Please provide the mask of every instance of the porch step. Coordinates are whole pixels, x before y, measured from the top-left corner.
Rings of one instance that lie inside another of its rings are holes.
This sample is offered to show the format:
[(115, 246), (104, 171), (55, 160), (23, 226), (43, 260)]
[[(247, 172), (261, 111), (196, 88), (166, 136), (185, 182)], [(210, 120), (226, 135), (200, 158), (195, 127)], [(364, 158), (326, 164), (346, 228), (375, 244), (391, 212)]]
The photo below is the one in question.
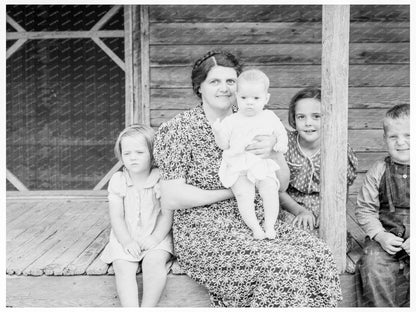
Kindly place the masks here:
[[(6, 279), (6, 307), (119, 307), (119, 302), (116, 290), (114, 276), (106, 275), (93, 276), (89, 275), (71, 276), (10, 276), (8, 275)], [(159, 303), (159, 307), (210, 307), (208, 294), (205, 288), (201, 286), (185, 275), (177, 275), (169, 274), (166, 288)], [(356, 307), (355, 288), (353, 275), (347, 274), (342, 274), (341, 278), (344, 300), (340, 303), (339, 307)], [(139, 290), (143, 289), (140, 273), (138, 277)]]

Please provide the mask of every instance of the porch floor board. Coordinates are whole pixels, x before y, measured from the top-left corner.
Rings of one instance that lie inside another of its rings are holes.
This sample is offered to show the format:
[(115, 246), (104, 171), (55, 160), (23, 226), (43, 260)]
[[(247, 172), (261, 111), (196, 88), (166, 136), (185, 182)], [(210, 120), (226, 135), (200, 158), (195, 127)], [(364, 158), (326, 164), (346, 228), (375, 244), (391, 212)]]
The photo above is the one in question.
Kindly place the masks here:
[[(114, 296), (102, 304), (113, 307), (118, 301), (112, 280), (114, 272), (111, 267), (101, 261), (99, 256), (107, 242), (110, 230), (110, 222), (108, 214), (108, 203), (105, 197), (99, 197), (82, 200), (58, 198), (48, 199), (7, 199), (6, 211), (6, 246), (7, 300), (11, 306), (29, 307), (40, 306), (100, 306), (93, 300), (89, 303), (85, 302), (90, 295), (73, 301), (52, 301), (45, 305), (47, 301), (43, 298), (42, 289), (46, 290), (54, 287), (52, 281), (66, 281), (80, 285), (80, 281), (103, 284)], [(195, 300), (183, 301), (183, 305), (172, 299), (171, 294), (161, 301), (161, 306), (203, 306), (209, 303), (205, 290), (186, 276), (169, 274), (167, 289), (176, 287), (181, 289), (183, 285), (187, 285), (189, 294), (193, 294)], [(347, 225), (349, 230), (354, 238), (354, 247), (347, 257), (347, 271), (352, 271), (360, 254), (364, 238), (364, 234), (356, 222), (353, 211), (353, 204), (356, 198), (350, 198), (347, 207)], [(339, 306), (355, 306), (355, 289), (353, 275), (344, 272), (341, 276), (341, 285), (343, 290), (344, 300)], [(20, 292), (23, 297), (18, 298), (16, 294), (12, 293), (10, 289), (20, 288), (23, 292), (26, 284), (39, 283), (38, 295), (32, 291), (32, 298), (24, 299), (26, 295)], [(171, 269), (174, 274), (180, 273), (180, 268), (176, 265)], [(66, 280), (64, 276), (73, 278)]]

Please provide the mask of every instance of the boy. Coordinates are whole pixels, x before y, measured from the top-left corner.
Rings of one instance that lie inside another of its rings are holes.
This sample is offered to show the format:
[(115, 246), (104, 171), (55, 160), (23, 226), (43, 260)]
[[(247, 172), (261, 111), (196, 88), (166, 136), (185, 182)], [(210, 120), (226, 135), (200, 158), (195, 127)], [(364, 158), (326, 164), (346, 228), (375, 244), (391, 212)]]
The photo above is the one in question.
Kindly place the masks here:
[[(357, 220), (367, 235), (364, 253), (358, 262), (356, 271), (358, 300), (359, 306), (382, 307), (404, 306), (409, 307), (410, 263), (410, 130), (410, 104), (402, 104), (395, 106), (388, 110), (383, 121), (384, 138), (389, 156), (382, 160), (378, 161), (368, 170), (361, 189), (357, 197), (357, 204), (355, 212)], [(399, 282), (399, 277), (406, 282), (400, 285), (400, 289), (406, 288), (406, 298), (400, 298)]]

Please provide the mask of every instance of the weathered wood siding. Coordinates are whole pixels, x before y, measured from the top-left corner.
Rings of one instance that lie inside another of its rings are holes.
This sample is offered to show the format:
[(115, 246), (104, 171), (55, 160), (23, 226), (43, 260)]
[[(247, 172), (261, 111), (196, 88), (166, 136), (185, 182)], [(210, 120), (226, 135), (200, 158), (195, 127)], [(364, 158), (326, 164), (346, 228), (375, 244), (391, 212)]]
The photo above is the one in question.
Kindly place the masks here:
[[(259, 67), (269, 75), (271, 82), (271, 98), (269, 108), (273, 109), (287, 126), (287, 109), (290, 98), (300, 89), (309, 86), (319, 86), (321, 82), (322, 22), (322, 6), (277, 5), (247, 6), (199, 6), (150, 6), (150, 14), (151, 110), (150, 114), (152, 126), (157, 127), (164, 121), (171, 118), (181, 111), (192, 107), (198, 102), (198, 98), (192, 94), (190, 75), (192, 63), (207, 51), (214, 48), (226, 49), (241, 57), (246, 65)], [(356, 194), (364, 173), (375, 159), (383, 157), (385, 150), (383, 143), (381, 119), (385, 111), (394, 104), (409, 103), (409, 30), (409, 6), (365, 5), (360, 6), (352, 5), (350, 16), (349, 115), (348, 124), (350, 144), (358, 154), (360, 175), (349, 191)]]

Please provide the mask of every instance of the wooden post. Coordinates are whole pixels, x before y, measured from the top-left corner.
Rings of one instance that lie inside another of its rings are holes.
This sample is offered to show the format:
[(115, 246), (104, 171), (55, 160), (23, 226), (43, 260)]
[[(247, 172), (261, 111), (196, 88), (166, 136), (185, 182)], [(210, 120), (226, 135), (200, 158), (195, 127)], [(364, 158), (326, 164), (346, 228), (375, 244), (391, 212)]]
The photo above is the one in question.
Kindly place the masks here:
[(149, 29), (148, 6), (125, 5), (124, 10), (125, 32), (125, 53), (126, 75), (126, 125), (134, 123), (142, 123), (150, 125), (150, 110), (149, 106), (150, 100), (150, 68), (149, 45)]
[(348, 110), (348, 77), (349, 55), (349, 5), (323, 5), (322, 32), (322, 106), (321, 110), (323, 114), (321, 133), (321, 186), (320, 199), (321, 203), (320, 222), (320, 235), (329, 245), (334, 255), (337, 266), (339, 272), (344, 272), (346, 265), (346, 205), (347, 187), (346, 183), (347, 167)]

